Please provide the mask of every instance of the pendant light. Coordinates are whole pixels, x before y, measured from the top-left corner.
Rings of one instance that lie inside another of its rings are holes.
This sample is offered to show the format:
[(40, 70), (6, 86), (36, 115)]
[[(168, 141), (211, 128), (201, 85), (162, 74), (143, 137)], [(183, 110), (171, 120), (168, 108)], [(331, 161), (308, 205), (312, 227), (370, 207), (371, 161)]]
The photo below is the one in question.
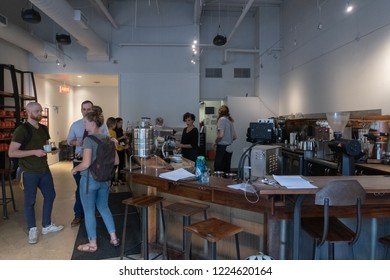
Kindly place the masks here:
[(219, 24), (217, 32), (217, 34), (214, 38), (213, 40), (213, 44), (217, 46), (222, 46), (226, 44), (227, 40), (227, 39), (223, 32), (221, 28), (220, 21), (220, 0), (219, 2)]
[[(22, 9), (21, 16), (23, 20), (29, 23), (34, 23), (34, 24), (42, 22), (41, 21), (41, 16), (39, 12), (35, 10), (34, 9), (32, 3), (31, 5), (31, 9)], [(26, 6), (28, 3), (25, 5)]]

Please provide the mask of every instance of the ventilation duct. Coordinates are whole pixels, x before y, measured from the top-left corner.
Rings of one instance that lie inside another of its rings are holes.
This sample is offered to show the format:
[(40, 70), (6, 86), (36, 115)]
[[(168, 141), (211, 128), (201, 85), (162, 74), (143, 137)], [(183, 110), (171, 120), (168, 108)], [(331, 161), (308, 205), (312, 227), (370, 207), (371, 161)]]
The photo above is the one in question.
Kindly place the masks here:
[(33, 54), (35, 58), (41, 62), (56, 61), (55, 48), (48, 43), (44, 41), (39, 39), (35, 36), (32, 35), (23, 29), (7, 21), (7, 27), (0, 27), (0, 38), (1, 38), (29, 52)]
[(74, 9), (70, 6), (68, 2), (64, 0), (58, 0), (54, 1), (50, 0), (29, 0), (33, 4), (53, 20), (76, 39), (80, 45), (84, 46), (88, 49), (87, 54), (87, 60), (92, 61), (109, 61), (108, 44), (103, 40), (94, 32), (90, 29), (85, 29), (80, 26), (78, 22), (74, 20)]

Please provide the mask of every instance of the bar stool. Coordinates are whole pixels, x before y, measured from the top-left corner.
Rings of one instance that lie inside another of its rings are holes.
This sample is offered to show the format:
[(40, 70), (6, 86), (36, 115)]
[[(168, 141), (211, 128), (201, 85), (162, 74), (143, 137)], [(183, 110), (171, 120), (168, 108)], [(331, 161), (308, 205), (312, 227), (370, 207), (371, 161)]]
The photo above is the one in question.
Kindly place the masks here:
[[(165, 199), (162, 197), (151, 195), (141, 195), (143, 196), (133, 197), (123, 200), (122, 203), (125, 204), (125, 213), (123, 226), (122, 239), (121, 250), (120, 255), (120, 259), (123, 259), (124, 254), (125, 242), (127, 223), (128, 210), (128, 206), (134, 206), (141, 209), (141, 227), (142, 235), (141, 233), (143, 255), (145, 260), (149, 260), (149, 247), (148, 224), (148, 208), (155, 205), (159, 205), (160, 209), (164, 236), (165, 236), (165, 223), (164, 219), (162, 201)], [(164, 250), (163, 252), (164, 256), (164, 260), (166, 258)], [(160, 254), (154, 258), (157, 258)]]
[(388, 257), (389, 250), (390, 244), (390, 235), (386, 236), (384, 236), (379, 238), (378, 241), (384, 245), (385, 247), (386, 245), (385, 259), (389, 258)]
[(190, 252), (191, 236), (191, 232), (202, 238), (208, 241), (208, 245), (211, 246), (211, 259), (216, 260), (216, 243), (221, 240), (227, 237), (234, 235), (235, 237), (237, 259), (240, 260), (240, 252), (238, 234), (243, 231), (243, 228), (216, 218), (209, 218), (209, 219), (192, 224), (183, 228), (190, 233), (186, 241), (185, 248), (185, 258), (186, 260), (190, 259)]
[[(207, 210), (210, 206), (205, 204), (188, 202), (176, 202), (163, 207), (164, 211), (175, 215), (181, 215), (183, 219), (182, 240), (182, 248), (185, 252), (185, 247), (187, 236), (186, 231), (185, 233), (184, 227), (191, 224), (191, 217), (196, 214), (203, 212), (204, 220), (207, 220)], [(167, 251), (167, 234), (165, 234), (164, 243), (164, 248), (166, 256), (168, 256)]]
[[(2, 196), (0, 201), (0, 205), (3, 205), (3, 219), (8, 219), (8, 213), (7, 204), (11, 202), (12, 202), (13, 208), (13, 209), (16, 213), (16, 208), (14, 196), (12, 183), (11, 174), (14, 171), (11, 169), (0, 169), (1, 178), (2, 190)], [(11, 197), (7, 197), (6, 185), (6, 181), (5, 177), (7, 177), (9, 183), (10, 193)]]

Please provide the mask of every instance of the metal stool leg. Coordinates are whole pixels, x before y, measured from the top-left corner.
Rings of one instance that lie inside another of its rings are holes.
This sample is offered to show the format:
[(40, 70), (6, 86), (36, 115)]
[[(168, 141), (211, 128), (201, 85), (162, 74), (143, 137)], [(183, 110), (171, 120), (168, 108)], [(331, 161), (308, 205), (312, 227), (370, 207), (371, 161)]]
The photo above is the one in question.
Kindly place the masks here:
[(237, 256), (237, 258), (238, 260), (242, 259), (240, 257), (240, 252), (239, 239), (238, 234), (235, 234), (236, 250)]
[(16, 207), (14, 196), (13, 188), (12, 183), (11, 175), (9, 172), (8, 176), (10, 191), (12, 200), (13, 208), (16, 213), (16, 210), (17, 212)]
[(216, 260), (216, 242), (211, 242), (211, 248), (212, 260)]
[(160, 201), (160, 213), (162, 224), (162, 232), (164, 241), (163, 248), (163, 260), (166, 260), (168, 257), (167, 249), (166, 236), (166, 230), (165, 219), (164, 214), (162, 201)]
[(190, 253), (191, 239), (192, 235), (191, 232), (186, 231), (186, 239), (184, 251), (185, 253), (185, 260), (190, 260)]
[(127, 223), (128, 209), (128, 205), (126, 205), (125, 208), (125, 213), (123, 227), (122, 235), (121, 246), (120, 255), (120, 259), (123, 260), (124, 254), (125, 242)]
[(2, 175), (2, 199), (3, 203), (2, 201), (3, 207), (3, 219), (8, 219), (7, 202), (6, 194), (5, 181), (4, 172)]
[(145, 260), (149, 260), (149, 250), (148, 231), (148, 207), (143, 207), (142, 210), (142, 230), (143, 254)]

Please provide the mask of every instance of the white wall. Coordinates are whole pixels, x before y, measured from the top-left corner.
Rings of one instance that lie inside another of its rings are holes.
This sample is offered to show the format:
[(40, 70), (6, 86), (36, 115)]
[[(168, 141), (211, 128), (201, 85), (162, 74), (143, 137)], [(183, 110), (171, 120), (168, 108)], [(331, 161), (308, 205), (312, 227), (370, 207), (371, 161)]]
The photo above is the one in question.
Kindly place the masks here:
[(281, 72), (282, 86), (280, 102), (280, 113), (284, 115), (301, 112), (304, 114), (337, 111), (381, 109), (383, 114), (390, 114), (389, 101), (390, 82), (388, 75), (390, 68), (390, 20), (388, 13), (390, 6), (390, 2), (385, 0), (370, 1), (366, 0), (353, 1), (355, 8), (352, 14), (344, 14), (345, 1), (330, 0), (325, 2), (321, 9), (323, 29), (318, 31), (317, 26), (319, 19), (316, 1), (302, 0), (284, 1), (282, 9), (282, 59)]

